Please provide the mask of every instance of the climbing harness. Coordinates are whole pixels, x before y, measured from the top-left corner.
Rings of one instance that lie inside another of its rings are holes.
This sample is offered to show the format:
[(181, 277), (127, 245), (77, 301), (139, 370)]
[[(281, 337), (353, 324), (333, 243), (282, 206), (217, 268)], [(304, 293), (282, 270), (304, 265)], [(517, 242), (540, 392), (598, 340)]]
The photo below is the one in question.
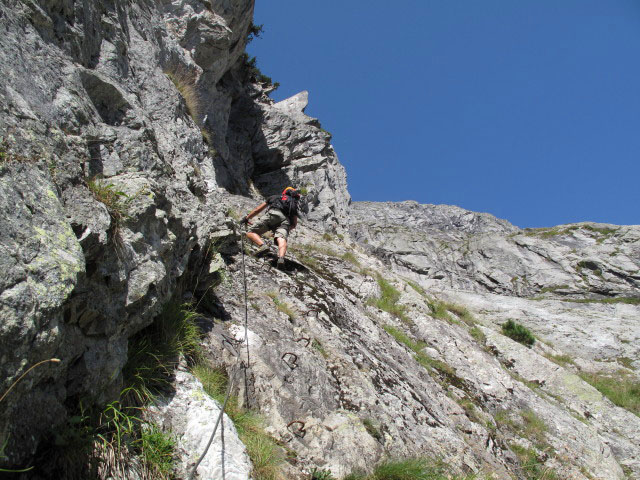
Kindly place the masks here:
[[(248, 408), (249, 404), (248, 387), (247, 371), (250, 365), (250, 358), (248, 336), (248, 302), (245, 257), (244, 231), (241, 231), (241, 243), (242, 263), (244, 298), (245, 309), (244, 322), (244, 341), (246, 349), (246, 364), (242, 360), (241, 367), (244, 372), (245, 394), (245, 404)], [(219, 425), (223, 424), (223, 416), (233, 388), (235, 375), (230, 378), (222, 407), (218, 415), (213, 431), (203, 452), (193, 468), (189, 477), (190, 480), (194, 480), (197, 469), (206, 455), (214, 439)], [(224, 426), (222, 426), (221, 432), (221, 436), (223, 447), (222, 452), (223, 476), (224, 474)], [(225, 343), (230, 344), (229, 340), (223, 336), (223, 348), (225, 347)]]

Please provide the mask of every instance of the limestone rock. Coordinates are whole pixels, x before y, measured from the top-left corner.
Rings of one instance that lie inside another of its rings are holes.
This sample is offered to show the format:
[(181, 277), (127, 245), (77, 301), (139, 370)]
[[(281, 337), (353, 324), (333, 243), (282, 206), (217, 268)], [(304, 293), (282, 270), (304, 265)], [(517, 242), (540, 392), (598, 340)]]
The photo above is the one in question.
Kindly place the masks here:
[[(178, 478), (188, 478), (197, 461), (205, 450), (210, 439), (220, 412), (221, 406), (207, 395), (199, 381), (185, 370), (177, 370), (174, 383), (175, 392), (169, 397), (159, 399), (149, 412), (152, 421), (176, 439), (176, 452), (179, 458), (176, 473)], [(206, 479), (223, 478), (230, 480), (248, 480), (252, 467), (244, 446), (241, 442), (231, 420), (225, 413), (213, 441), (198, 468), (196, 478)]]

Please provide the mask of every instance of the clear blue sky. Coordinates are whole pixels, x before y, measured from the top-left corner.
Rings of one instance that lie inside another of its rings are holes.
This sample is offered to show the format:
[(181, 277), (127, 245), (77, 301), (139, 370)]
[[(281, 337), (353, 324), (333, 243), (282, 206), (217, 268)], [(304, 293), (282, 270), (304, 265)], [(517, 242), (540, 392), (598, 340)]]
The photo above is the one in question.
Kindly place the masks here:
[(307, 114), (318, 118), (324, 128), (333, 134), (333, 145), (347, 171), (349, 190), (354, 200), (401, 201), (454, 204), (470, 210), (488, 212), (522, 227), (539, 227), (579, 221), (593, 221), (622, 224), (640, 224), (640, 0), (460, 0), (341, 1), (256, 0), (255, 23), (264, 25), (264, 34), (247, 47), (263, 72), (282, 85), (271, 97), (278, 101), (306, 89), (311, 94)]

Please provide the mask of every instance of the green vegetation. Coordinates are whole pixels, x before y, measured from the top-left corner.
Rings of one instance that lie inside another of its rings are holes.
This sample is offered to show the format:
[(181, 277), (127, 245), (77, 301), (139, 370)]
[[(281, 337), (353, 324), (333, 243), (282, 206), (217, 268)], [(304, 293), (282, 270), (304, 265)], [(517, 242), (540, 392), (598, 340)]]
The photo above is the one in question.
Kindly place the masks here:
[(20, 163), (34, 163), (39, 161), (43, 158), (37, 155), (32, 157), (27, 157), (23, 155), (18, 154), (12, 151), (10, 144), (6, 138), (0, 137), (0, 165), (13, 162)]
[(385, 325), (383, 328), (400, 343), (406, 346), (415, 353), (416, 361), (430, 372), (437, 373), (443, 377), (451, 384), (458, 386), (462, 385), (463, 381), (456, 375), (455, 369), (443, 362), (432, 358), (422, 351), (427, 345), (425, 342), (412, 340), (406, 333), (390, 325)]
[(326, 241), (332, 241), (333, 239), (333, 238), (330, 234), (325, 232), (322, 236), (322, 239)]
[(374, 305), (381, 310), (388, 312), (406, 323), (410, 323), (410, 321), (406, 314), (407, 307), (398, 303), (400, 296), (400, 292), (395, 288), (385, 279), (379, 274), (377, 274), (377, 281), (382, 295), (378, 298), (369, 299), (368, 303)]
[(193, 363), (201, 357), (200, 336), (200, 330), (196, 324), (197, 314), (187, 305), (170, 302), (165, 307), (161, 313), (150, 326), (140, 331), (129, 340), (129, 359), (123, 370), (126, 388), (123, 393), (131, 405), (141, 405), (153, 400), (155, 394), (169, 386), (171, 373), (177, 367), (181, 355), (186, 356)]
[[(239, 406), (236, 398), (232, 397), (227, 404), (226, 413), (233, 421), (241, 441), (244, 443), (254, 468), (252, 477), (256, 480), (282, 480), (281, 466), (284, 461), (284, 453), (277, 443), (264, 429), (264, 422), (258, 413)], [(193, 369), (193, 373), (202, 382), (205, 392), (220, 403), (224, 402), (229, 379), (225, 371), (202, 364), (197, 364)]]
[(360, 264), (360, 263), (356, 257), (352, 252), (347, 251), (343, 254), (341, 258), (346, 261), (359, 268)]
[(383, 437), (381, 433), (374, 423), (372, 419), (368, 418), (363, 418), (362, 421), (363, 425), (368, 433), (375, 439), (378, 441), (381, 441)]
[(564, 299), (564, 301), (575, 303), (590, 303), (613, 304), (618, 304), (618, 303), (634, 305), (640, 305), (640, 298), (636, 297), (613, 297), (615, 298), (593, 299)]
[(413, 289), (419, 294), (424, 297), (427, 297), (427, 294), (425, 290), (418, 284), (417, 283), (407, 279), (406, 281), (409, 286)]
[(152, 424), (142, 430), (141, 439), (140, 439), (142, 454), (146, 462), (154, 473), (156, 478), (170, 478), (174, 465), (175, 439), (168, 434), (162, 431), (155, 425)]
[(311, 473), (311, 480), (336, 480), (335, 478), (332, 474), (330, 470), (324, 469), (320, 470), (315, 467), (314, 468)]
[(545, 433), (548, 429), (544, 421), (537, 416), (533, 410), (529, 409), (526, 409), (519, 412), (523, 423), (523, 427), (522, 432), (525, 438), (528, 438), (541, 448), (545, 448), (546, 444), (546, 438)]
[(270, 298), (271, 298), (277, 309), (281, 312), (287, 315), (290, 321), (292, 321), (297, 317), (296, 313), (293, 309), (287, 302), (280, 300), (276, 292), (270, 291), (265, 294)]
[(511, 449), (517, 456), (520, 463), (520, 467), (524, 476), (528, 480), (555, 480), (558, 478), (556, 473), (549, 467), (545, 467), (543, 462), (540, 461), (538, 454), (534, 449), (526, 448), (516, 444), (510, 444)]
[(355, 472), (346, 476), (343, 480), (466, 480), (471, 480), (475, 476), (463, 476), (451, 475), (443, 463), (439, 461), (426, 458), (413, 458), (415, 459), (397, 460), (392, 460), (384, 462), (378, 465), (371, 474), (367, 475), (360, 472)]
[(486, 336), (482, 330), (479, 327), (475, 326), (469, 330), (470, 335), (477, 341), (482, 344), (486, 343)]
[(115, 231), (119, 230), (122, 223), (128, 219), (128, 209), (133, 198), (128, 195), (124, 192), (117, 190), (114, 184), (109, 184), (97, 179), (87, 180), (87, 185), (96, 200), (104, 204), (112, 220), (112, 227)]
[(239, 222), (242, 218), (241, 214), (238, 213), (234, 208), (230, 207), (229, 207), (226, 212), (226, 215), (231, 218), (237, 222)]
[(535, 448), (525, 448), (514, 442), (510, 442), (510, 447), (519, 459), (520, 467), (525, 478), (529, 480), (553, 479), (557, 479), (556, 473), (551, 469), (544, 466), (544, 462), (540, 461), (538, 452), (554, 454), (553, 448), (546, 440), (547, 425), (531, 409), (526, 409), (519, 412), (516, 420), (509, 410), (499, 410), (494, 416), (494, 420), (498, 427), (505, 428), (515, 434), (532, 442)]
[(324, 347), (320, 341), (315, 338), (314, 338), (311, 344), (313, 348), (319, 352), (325, 359), (329, 356), (328, 355)]
[(576, 269), (580, 275), (584, 275), (582, 272), (585, 268), (592, 271), (598, 277), (602, 278), (602, 271), (595, 262), (590, 261), (586, 260), (583, 260), (577, 263)]
[(251, 21), (247, 34), (247, 44), (252, 42), (255, 38), (260, 38), (263, 32), (263, 24), (257, 25), (252, 22)]
[(475, 405), (471, 399), (464, 397), (456, 402), (462, 407), (465, 412), (466, 416), (472, 421), (478, 424), (483, 424), (484, 420), (477, 410)]
[(334, 257), (338, 257), (338, 253), (334, 250), (328, 247), (321, 246), (314, 244), (303, 243), (292, 246), (292, 250), (300, 251), (309, 254), (315, 253)]
[(572, 357), (568, 355), (564, 354), (559, 354), (561, 355), (546, 355), (546, 358), (557, 364), (562, 366), (571, 365), (575, 365), (575, 363)]
[(187, 111), (189, 115), (196, 124), (200, 125), (200, 121), (202, 116), (202, 102), (199, 95), (196, 83), (197, 79), (196, 75), (183, 67), (172, 66), (164, 72), (172, 82), (184, 100)]
[(383, 329), (397, 340), (400, 343), (406, 346), (411, 350), (417, 353), (422, 352), (420, 351), (428, 345), (424, 342), (420, 341), (415, 341), (399, 329), (390, 325), (385, 325)]
[(592, 373), (580, 372), (580, 377), (599, 391), (616, 405), (626, 409), (640, 417), (640, 382), (634, 377), (623, 372), (611, 375), (605, 375), (597, 373)]
[[(465, 307), (448, 302), (438, 301), (430, 302), (428, 304), (434, 318), (442, 319), (454, 324), (460, 324), (461, 321), (470, 326), (475, 325), (475, 321), (472, 315)], [(455, 317), (450, 314), (454, 313)]]
[[(47, 478), (98, 478), (98, 468), (102, 477), (126, 478), (131, 475), (156, 480), (165, 480), (171, 478), (174, 458), (174, 440), (170, 433), (162, 430), (144, 417), (143, 412), (156, 396), (170, 387), (171, 376), (181, 357), (193, 362), (201, 358), (200, 333), (196, 323), (197, 315), (188, 307), (170, 301), (152, 324), (130, 338), (128, 347), (129, 357), (123, 371), (123, 389), (118, 399), (101, 408), (84, 408), (85, 402), (91, 404), (93, 399), (81, 399), (77, 404), (75, 414), (53, 432), (49, 440), (43, 443), (37, 454), (36, 473)], [(137, 457), (138, 461), (132, 462), (132, 457)]]
[(257, 66), (257, 62), (256, 57), (250, 57), (247, 53), (243, 53), (241, 57), (248, 79), (252, 81), (260, 83), (267, 87), (273, 87), (273, 90), (277, 89), (280, 85), (279, 82), (273, 82), (272, 78), (268, 76), (263, 74)]
[(555, 285), (547, 287), (542, 288), (540, 291), (541, 294), (548, 293), (553, 293), (557, 291), (558, 290), (565, 289), (569, 288), (569, 285), (565, 284), (561, 284), (563, 285)]
[(501, 326), (503, 334), (520, 343), (527, 346), (532, 346), (535, 342), (535, 338), (531, 332), (525, 327), (510, 319)]
[(10, 150), (8, 142), (4, 137), (0, 141), (0, 163), (3, 163), (9, 160), (10, 156), (9, 150)]

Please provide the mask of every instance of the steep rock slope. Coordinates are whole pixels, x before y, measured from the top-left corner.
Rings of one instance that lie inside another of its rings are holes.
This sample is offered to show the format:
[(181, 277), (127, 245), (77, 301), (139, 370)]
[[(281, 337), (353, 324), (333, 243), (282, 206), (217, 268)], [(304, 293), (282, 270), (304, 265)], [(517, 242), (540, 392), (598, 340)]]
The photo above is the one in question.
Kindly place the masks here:
[[(99, 403), (115, 398), (120, 390), (122, 368), (126, 361), (129, 337), (151, 322), (162, 306), (192, 282), (212, 237), (225, 237), (232, 222), (225, 200), (229, 191), (258, 196), (280, 192), (283, 183), (297, 182), (309, 189), (309, 220), (324, 228), (344, 230), (349, 199), (343, 169), (317, 121), (303, 115), (305, 94), (277, 105), (265, 95), (273, 87), (261, 82), (243, 52), (252, 21), (253, 1), (118, 1), (96, 2), (3, 0), (0, 46), (0, 135), (2, 139), (0, 162), (0, 264), (3, 270), (0, 279), (0, 375), (4, 391), (41, 359), (58, 358), (63, 362), (40, 365), (4, 399), (0, 422), (1, 442), (11, 464), (22, 464), (35, 450), (41, 437), (65, 420), (68, 404), (88, 397)], [(277, 173), (273, 184), (266, 180)]]
[[(170, 297), (194, 302), (202, 315), (218, 317), (204, 341), (210, 356), (234, 375), (247, 374), (233, 393), (266, 416), (269, 431), (288, 453), (282, 478), (306, 478), (313, 467), (329, 469), (338, 477), (390, 457), (440, 457), (457, 473), (476, 472), (497, 478), (527, 478), (527, 467), (573, 479), (608, 479), (640, 474), (638, 417), (610, 402), (577, 375), (592, 371), (637, 373), (638, 305), (602, 301), (638, 296), (638, 228), (584, 224), (523, 232), (505, 221), (453, 207), (414, 204), (350, 204), (344, 170), (318, 121), (305, 115), (306, 91), (276, 104), (266, 96), (273, 87), (261, 79), (243, 53), (252, 18), (252, 0), (199, 1), (191, 0), (76, 2), (69, 0), (4, 0), (0, 20), (0, 72), (5, 80), (0, 87), (0, 268), (0, 371), (3, 393), (34, 364), (55, 357), (61, 360), (34, 369), (5, 396), (0, 413), (0, 445), (9, 465), (22, 465), (79, 400), (102, 404), (118, 396), (130, 337), (150, 323)], [(290, 182), (308, 190), (305, 216), (293, 237), (290, 259), (283, 273), (262, 260), (242, 256), (237, 218)], [(210, 418), (187, 418), (190, 411), (217, 412), (188, 372), (179, 371), (171, 396), (158, 402), (157, 415), (181, 437), (179, 476), (184, 477), (200, 451)], [(500, 334), (500, 325), (508, 318), (516, 318), (554, 346), (538, 342), (529, 349)], [(249, 361), (244, 370), (238, 353), (244, 350), (243, 260), (246, 264), (249, 293)], [(228, 467), (241, 479), (249, 469), (240, 445), (232, 464), (207, 458), (208, 473)], [(211, 277), (227, 279), (218, 286)], [(213, 444), (217, 456), (224, 445)]]
[[(563, 367), (553, 360), (568, 351), (538, 342), (532, 350), (502, 335), (491, 312), (464, 296), (469, 313), (461, 305), (443, 304), (437, 298), (455, 298), (456, 291), (437, 292), (423, 289), (407, 278), (394, 273), (355, 243), (304, 229), (296, 235), (292, 256), (285, 273), (272, 269), (266, 261), (247, 259), (250, 312), (251, 399), (269, 419), (272, 434), (296, 453), (289, 478), (314, 467), (330, 469), (339, 479), (357, 467), (365, 469), (384, 457), (428, 456), (441, 458), (457, 472), (473, 472), (498, 478), (526, 478), (525, 466), (533, 461), (541, 473), (556, 474), (558, 478), (624, 478), (624, 472), (638, 472), (640, 418), (625, 409), (617, 407), (579, 377), (577, 365), (586, 370), (600, 367), (579, 353), (572, 353), (572, 363)], [(230, 329), (239, 343), (242, 339), (243, 298), (232, 295), (243, 288), (240, 263), (238, 258), (229, 258), (229, 282), (215, 290), (231, 322), (239, 325)], [(393, 310), (376, 301), (391, 286), (400, 292)], [(211, 343), (223, 355), (222, 339), (213, 335)], [(477, 297), (491, 303), (489, 294)]]

